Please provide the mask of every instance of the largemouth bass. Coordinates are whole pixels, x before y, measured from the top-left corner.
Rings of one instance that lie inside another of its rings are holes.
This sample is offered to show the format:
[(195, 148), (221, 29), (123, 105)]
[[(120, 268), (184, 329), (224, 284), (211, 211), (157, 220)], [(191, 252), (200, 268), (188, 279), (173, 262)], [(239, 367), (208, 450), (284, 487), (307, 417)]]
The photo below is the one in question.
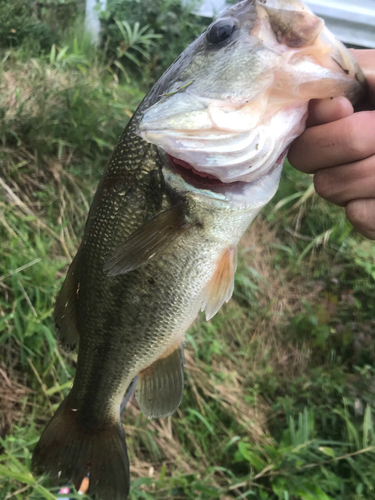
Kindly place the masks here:
[(124, 431), (120, 419), (120, 406), (127, 389), (137, 375), (136, 398), (143, 413), (150, 417), (164, 417), (173, 413), (181, 402), (184, 383), (184, 334), (202, 309), (210, 319), (232, 295), (238, 242), (248, 226), (276, 192), (288, 146), (304, 129), (309, 99), (345, 95), (353, 102), (360, 98), (366, 87), (364, 76), (353, 57), (325, 27), (323, 22), (298, 0), (244, 0), (223, 13), (177, 59), (146, 96), (122, 135), (100, 182), (90, 210), (82, 241), (57, 299), (54, 316), (58, 337), (64, 348), (73, 349), (80, 345), (74, 386), (45, 429), (34, 451), (33, 465), (56, 481), (71, 481), (78, 487), (89, 474), (89, 493), (103, 500), (126, 500), (129, 490), (129, 468)]

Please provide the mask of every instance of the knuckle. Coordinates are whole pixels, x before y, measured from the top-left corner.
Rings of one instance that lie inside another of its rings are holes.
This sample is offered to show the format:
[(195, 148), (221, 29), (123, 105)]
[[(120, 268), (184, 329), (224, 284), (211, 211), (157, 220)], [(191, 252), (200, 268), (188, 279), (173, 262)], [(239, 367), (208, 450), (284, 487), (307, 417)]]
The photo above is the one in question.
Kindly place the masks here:
[(332, 186), (330, 181), (330, 177), (325, 170), (319, 170), (315, 173), (314, 180), (314, 186), (316, 191), (318, 195), (325, 199), (329, 199), (331, 195), (332, 191)]
[(355, 200), (347, 204), (346, 211), (347, 217), (353, 225), (359, 226), (360, 225), (366, 226), (370, 223), (365, 203), (361, 200)]
[(373, 137), (373, 131), (375, 124), (375, 111), (362, 111), (364, 112), (355, 113), (345, 120), (345, 127), (341, 136), (341, 143), (345, 152), (346, 152), (350, 155), (354, 155), (358, 158), (363, 158), (375, 153), (375, 145)]
[(363, 151), (364, 146), (363, 136), (364, 138), (362, 127), (359, 126), (357, 117), (352, 118), (354, 119), (347, 120), (344, 134), (342, 136), (342, 144), (345, 150), (351, 153), (355, 153), (360, 155)]
[(346, 215), (348, 219), (357, 231), (363, 235), (370, 239), (375, 239), (375, 200), (371, 199), (371, 200), (364, 199), (362, 200), (356, 200), (349, 202), (346, 208)]
[(309, 160), (306, 154), (306, 149), (308, 142), (308, 136), (307, 132), (305, 132), (296, 139), (291, 145), (288, 154), (288, 159), (290, 164), (295, 168), (303, 172), (310, 172), (311, 168)]

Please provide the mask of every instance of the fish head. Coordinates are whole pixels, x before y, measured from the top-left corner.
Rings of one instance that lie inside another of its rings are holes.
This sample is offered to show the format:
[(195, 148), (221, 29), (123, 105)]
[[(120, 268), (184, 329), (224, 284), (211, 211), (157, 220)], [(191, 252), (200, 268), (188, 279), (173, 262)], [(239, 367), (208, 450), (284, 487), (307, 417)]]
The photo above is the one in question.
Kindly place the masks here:
[(299, 0), (244, 0), (230, 8), (216, 19), (181, 55), (155, 85), (141, 108), (136, 132), (146, 140), (159, 146), (167, 155), (171, 165), (182, 175), (188, 170), (190, 176), (200, 176), (206, 184), (220, 183), (226, 185), (258, 181), (282, 164), (290, 144), (305, 128), (309, 99), (347, 96), (353, 103), (360, 99), (366, 88), (365, 78), (354, 57), (326, 28), (323, 21)]

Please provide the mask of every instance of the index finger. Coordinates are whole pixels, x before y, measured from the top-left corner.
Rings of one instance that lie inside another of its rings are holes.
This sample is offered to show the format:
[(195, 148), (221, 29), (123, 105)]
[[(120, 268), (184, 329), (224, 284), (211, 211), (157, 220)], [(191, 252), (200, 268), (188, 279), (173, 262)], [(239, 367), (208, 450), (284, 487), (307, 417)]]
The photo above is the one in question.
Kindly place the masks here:
[(318, 169), (331, 167), (359, 161), (375, 154), (375, 144), (373, 131), (375, 126), (375, 111), (365, 111), (353, 114), (337, 121), (333, 124), (329, 123), (307, 129), (300, 137), (293, 142), (289, 151), (288, 158), (291, 164), (296, 168), (306, 173), (313, 173)]

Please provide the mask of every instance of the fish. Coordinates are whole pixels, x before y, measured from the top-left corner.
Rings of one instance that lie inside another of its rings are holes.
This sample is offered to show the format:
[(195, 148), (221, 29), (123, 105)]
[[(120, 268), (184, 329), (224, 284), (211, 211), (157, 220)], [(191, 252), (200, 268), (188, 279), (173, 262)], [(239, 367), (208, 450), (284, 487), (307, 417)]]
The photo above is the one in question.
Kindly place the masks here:
[(366, 93), (366, 80), (354, 57), (326, 28), (323, 21), (298, 0), (243, 0), (222, 14), (185, 50), (156, 83), (141, 103), (122, 135), (102, 176), (90, 209), (81, 244), (70, 266), (55, 304), (54, 319), (57, 336), (62, 347), (70, 351), (79, 347), (75, 378), (72, 388), (44, 430), (34, 450), (32, 462), (35, 472), (49, 474), (53, 482), (72, 482), (78, 489), (84, 483), (89, 495), (102, 500), (126, 500), (130, 485), (129, 463), (124, 430), (120, 417), (120, 407), (127, 389), (138, 376), (135, 397), (141, 410), (149, 418), (161, 418), (173, 414), (181, 403), (184, 389), (184, 334), (202, 310), (209, 321), (232, 296), (238, 243), (251, 222), (276, 193), (289, 144), (305, 129), (308, 105), (311, 99), (345, 96), (355, 103)]

